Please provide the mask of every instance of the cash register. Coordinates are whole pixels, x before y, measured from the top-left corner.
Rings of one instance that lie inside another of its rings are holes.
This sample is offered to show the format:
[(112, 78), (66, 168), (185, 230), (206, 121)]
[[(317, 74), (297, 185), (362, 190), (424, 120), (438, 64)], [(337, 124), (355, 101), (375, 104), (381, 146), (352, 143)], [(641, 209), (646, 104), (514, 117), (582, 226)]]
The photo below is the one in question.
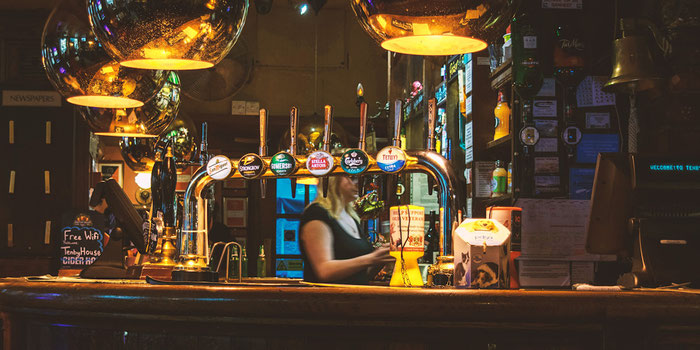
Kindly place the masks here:
[(688, 284), (694, 288), (700, 287), (700, 272), (698, 261), (700, 253), (700, 159), (688, 157), (674, 157), (619, 153), (600, 153), (597, 160), (587, 233), (586, 249), (591, 254), (615, 254), (621, 257), (631, 259), (631, 270), (620, 277), (618, 283), (628, 288), (641, 287), (659, 287), (677, 284)]

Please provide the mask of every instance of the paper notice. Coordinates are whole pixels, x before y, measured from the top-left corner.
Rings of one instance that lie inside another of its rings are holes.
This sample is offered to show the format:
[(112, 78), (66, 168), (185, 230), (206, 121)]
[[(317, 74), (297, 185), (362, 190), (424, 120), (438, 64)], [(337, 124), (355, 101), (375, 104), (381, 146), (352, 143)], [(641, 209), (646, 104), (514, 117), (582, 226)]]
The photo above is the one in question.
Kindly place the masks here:
[(474, 185), (475, 197), (487, 198), (491, 196), (492, 191), (491, 184), (493, 176), (493, 171), (495, 168), (495, 163), (492, 161), (476, 161), (475, 164), (475, 172)]

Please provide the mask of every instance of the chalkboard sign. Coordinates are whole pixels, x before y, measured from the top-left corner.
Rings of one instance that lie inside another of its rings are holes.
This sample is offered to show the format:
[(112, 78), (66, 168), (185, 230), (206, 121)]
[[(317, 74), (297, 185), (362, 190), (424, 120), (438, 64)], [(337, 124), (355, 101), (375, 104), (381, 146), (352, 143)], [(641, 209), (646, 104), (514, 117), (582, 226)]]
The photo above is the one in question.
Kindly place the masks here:
[(104, 232), (104, 215), (91, 211), (86, 213), (79, 213), (73, 216), (73, 220), (70, 220), (68, 226), (63, 227), (60, 232), (60, 237), (61, 243), (59, 255), (60, 259), (60, 269), (83, 269), (93, 263), (102, 253), (109, 239), (109, 235)]

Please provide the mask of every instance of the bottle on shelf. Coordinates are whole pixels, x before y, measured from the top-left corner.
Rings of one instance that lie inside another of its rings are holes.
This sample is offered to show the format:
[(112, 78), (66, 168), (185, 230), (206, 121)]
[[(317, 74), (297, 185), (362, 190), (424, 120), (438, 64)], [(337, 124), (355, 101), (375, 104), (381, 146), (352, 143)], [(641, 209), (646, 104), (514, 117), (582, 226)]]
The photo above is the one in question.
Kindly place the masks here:
[(228, 275), (229, 279), (233, 279), (238, 278), (238, 267), (239, 253), (237, 248), (235, 247), (231, 247), (231, 251), (229, 253), (229, 266)]
[(436, 227), (437, 223), (437, 217), (435, 211), (431, 211), (429, 217), (428, 229), (425, 234), (424, 239), (424, 254), (421, 259), (422, 263), (431, 264), (435, 264), (435, 258), (439, 252), (438, 242), (439, 238), (439, 234)]
[(513, 168), (512, 162), (509, 162), (507, 168), (507, 193), (512, 195), (513, 191), (512, 172), (512, 166)]
[(496, 167), (493, 172), (492, 181), (492, 192), (491, 197), (498, 197), (506, 195), (507, 189), (507, 179), (508, 175), (506, 170), (503, 166), (503, 162), (497, 159), (496, 163)]
[(504, 94), (499, 90), (498, 97), (498, 102), (494, 110), (495, 119), (495, 123), (494, 140), (496, 140), (509, 135), (510, 131), (510, 112), (511, 112)]
[(257, 277), (266, 277), (266, 261), (264, 249), (264, 245), (261, 245), (259, 250), (259, 254), (257, 260)]
[(511, 40), (513, 41), (513, 67), (514, 73), (513, 86), (518, 95), (526, 99), (533, 98), (541, 88), (543, 76), (538, 57), (538, 52), (537, 48), (538, 40), (534, 25), (536, 20), (530, 13), (529, 9), (525, 9), (521, 13), (514, 18), (511, 26), (512, 32)]
[(160, 151), (156, 151), (154, 163), (151, 174), (151, 198), (152, 200), (151, 205), (149, 235), (149, 240), (147, 248), (147, 252), (153, 254), (157, 249), (158, 239), (158, 235), (156, 218), (162, 217), (162, 192), (161, 179), (163, 168), (163, 164)]
[(160, 177), (162, 193), (161, 192), (162, 200), (162, 209), (164, 224), (167, 227), (176, 227), (177, 199), (176, 192), (177, 174), (177, 170), (172, 151), (172, 147), (168, 145), (165, 157), (163, 161), (163, 169)]

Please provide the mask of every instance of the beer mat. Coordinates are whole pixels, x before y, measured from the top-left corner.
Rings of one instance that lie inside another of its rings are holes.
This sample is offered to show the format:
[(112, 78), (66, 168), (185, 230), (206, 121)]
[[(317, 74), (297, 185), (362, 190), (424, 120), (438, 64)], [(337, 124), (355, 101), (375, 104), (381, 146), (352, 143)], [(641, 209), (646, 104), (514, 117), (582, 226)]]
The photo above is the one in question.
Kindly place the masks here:
[(152, 285), (196, 285), (215, 286), (224, 287), (228, 286), (233, 287), (240, 287), (244, 286), (257, 287), (312, 287), (302, 282), (295, 281), (289, 282), (262, 282), (264, 281), (254, 282), (247, 281), (241, 282), (227, 282), (219, 281), (221, 282), (199, 281), (169, 281), (156, 279), (149, 276), (146, 276), (145, 282)]
[(137, 279), (89, 279), (77, 277), (54, 276), (50, 275), (44, 275), (40, 276), (29, 276), (17, 278), (27, 282), (49, 282), (72, 283), (97, 283), (120, 284), (143, 284), (147, 282)]

